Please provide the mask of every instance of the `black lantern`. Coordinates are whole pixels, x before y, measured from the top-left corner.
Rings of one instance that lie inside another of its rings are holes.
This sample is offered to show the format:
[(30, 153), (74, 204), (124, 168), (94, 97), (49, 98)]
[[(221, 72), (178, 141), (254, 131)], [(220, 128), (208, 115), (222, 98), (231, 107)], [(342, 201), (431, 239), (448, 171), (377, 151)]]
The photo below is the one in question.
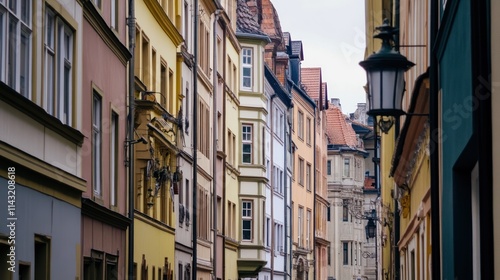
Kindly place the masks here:
[(366, 236), (367, 239), (372, 238), (374, 238), (376, 235), (376, 225), (373, 219), (371, 217), (368, 221), (367, 225), (365, 226)]
[(415, 65), (404, 56), (394, 49), (392, 43), (394, 35), (398, 30), (389, 25), (388, 19), (385, 19), (382, 26), (376, 27), (379, 32), (374, 37), (382, 40), (382, 44), (381, 48), (378, 52), (371, 55), (365, 60), (359, 63), (367, 72), (369, 108), (368, 115), (376, 117), (377, 116), (396, 117), (404, 114), (402, 107), (402, 98), (405, 88), (404, 73), (409, 69)]

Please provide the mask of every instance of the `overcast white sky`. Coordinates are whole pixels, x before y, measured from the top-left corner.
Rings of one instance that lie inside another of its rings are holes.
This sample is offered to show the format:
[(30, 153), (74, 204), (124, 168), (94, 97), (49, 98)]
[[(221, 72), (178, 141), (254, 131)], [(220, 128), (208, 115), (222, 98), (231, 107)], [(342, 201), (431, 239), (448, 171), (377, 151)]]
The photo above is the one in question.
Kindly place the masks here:
[(363, 86), (366, 82), (366, 73), (358, 64), (364, 57), (365, 43), (364, 0), (271, 0), (278, 13), (283, 32), (290, 32), (292, 40), (299, 40), (303, 42), (304, 59), (302, 67), (321, 67), (323, 80), (328, 84), (329, 98), (340, 98), (342, 110), (345, 114), (354, 112), (358, 103), (365, 102), (366, 98)]

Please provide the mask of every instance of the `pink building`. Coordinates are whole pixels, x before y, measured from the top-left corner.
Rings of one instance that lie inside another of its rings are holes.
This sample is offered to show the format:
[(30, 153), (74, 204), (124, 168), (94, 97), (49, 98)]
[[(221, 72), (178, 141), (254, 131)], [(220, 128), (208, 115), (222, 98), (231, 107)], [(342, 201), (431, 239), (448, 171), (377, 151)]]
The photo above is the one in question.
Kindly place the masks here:
[(126, 6), (124, 1), (113, 0), (109, 1), (83, 1), (83, 30), (82, 65), (83, 69), (82, 86), (82, 132), (85, 136), (82, 151), (82, 176), (87, 182), (87, 188), (82, 197), (82, 267), (83, 279), (125, 279), (127, 274), (126, 265), (126, 234), (129, 223), (127, 217), (125, 149), (127, 106), (127, 65), (130, 55), (126, 45)]

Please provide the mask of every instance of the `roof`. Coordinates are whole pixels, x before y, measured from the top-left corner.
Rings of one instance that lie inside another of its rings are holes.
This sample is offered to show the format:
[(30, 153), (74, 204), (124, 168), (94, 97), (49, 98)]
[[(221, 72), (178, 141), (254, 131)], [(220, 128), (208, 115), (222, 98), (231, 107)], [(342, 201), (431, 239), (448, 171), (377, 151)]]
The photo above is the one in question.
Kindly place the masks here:
[(304, 88), (306, 92), (312, 99), (317, 100), (320, 98), (322, 87), (322, 79), (321, 68), (319, 67), (315, 67), (313, 68), (301, 68), (301, 82), (304, 86)]
[(298, 57), (301, 60), (303, 60), (303, 48), (302, 41), (292, 41), (291, 44), (291, 55), (294, 56)]
[(259, 24), (258, 24), (248, 6), (245, 0), (237, 0), (237, 27), (236, 31), (242, 33), (252, 34), (259, 35), (266, 35), (260, 28)]
[[(270, 0), (260, 0), (261, 10), (261, 19), (260, 25), (263, 32), (269, 36), (272, 40), (276, 40), (281, 41), (283, 37), (281, 26), (278, 14), (276, 10)], [(259, 3), (259, 1), (256, 2)]]
[(345, 145), (351, 147), (358, 147), (358, 140), (356, 134), (353, 129), (351, 125), (346, 120), (346, 116), (344, 115), (339, 107), (331, 105), (326, 111), (327, 130), (327, 134), (329, 138), (329, 144), (340, 145)]

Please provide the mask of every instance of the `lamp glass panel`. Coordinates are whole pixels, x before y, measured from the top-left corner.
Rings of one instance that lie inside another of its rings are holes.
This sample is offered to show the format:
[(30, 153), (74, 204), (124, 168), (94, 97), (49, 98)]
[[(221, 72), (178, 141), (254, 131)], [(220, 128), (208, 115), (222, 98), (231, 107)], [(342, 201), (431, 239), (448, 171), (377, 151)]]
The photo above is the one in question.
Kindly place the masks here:
[(377, 70), (369, 70), (371, 71), (367, 71), (367, 80), (369, 87), (369, 94), (370, 110), (377, 110), (381, 108), (380, 97), (380, 93), (381, 71)]

